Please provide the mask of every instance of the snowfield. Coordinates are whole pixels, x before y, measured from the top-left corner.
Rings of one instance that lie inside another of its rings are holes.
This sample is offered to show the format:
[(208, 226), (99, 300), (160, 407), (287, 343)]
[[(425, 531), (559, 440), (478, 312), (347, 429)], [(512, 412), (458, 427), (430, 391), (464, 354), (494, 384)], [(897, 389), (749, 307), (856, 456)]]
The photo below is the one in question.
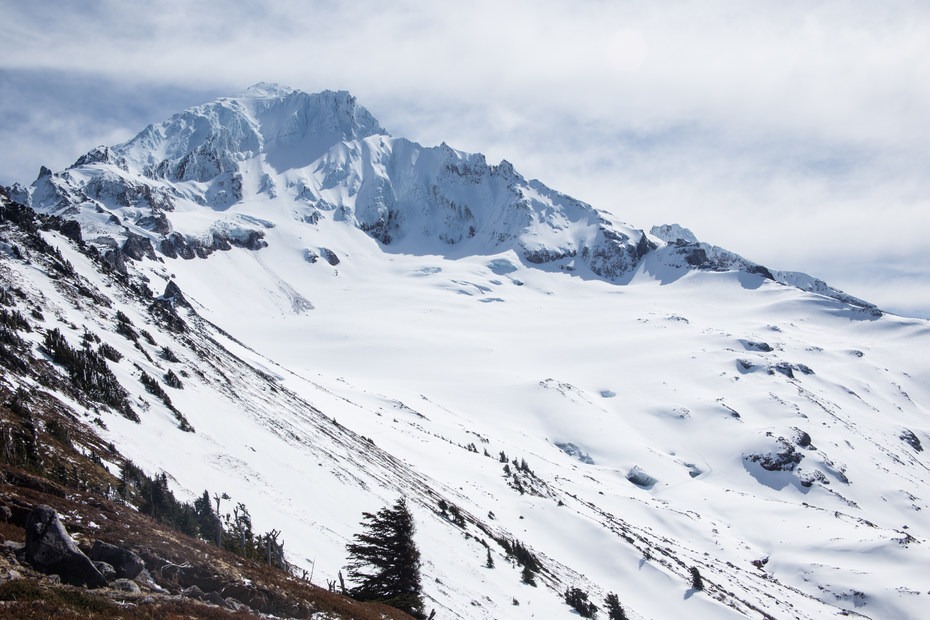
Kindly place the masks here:
[[(773, 271), (703, 242), (676, 225), (642, 232), (482, 157), (392, 137), (346, 93), (308, 94), (263, 84), (244, 94), (186, 111), (123, 145), (94, 151), (69, 170), (40, 177), (28, 191), (33, 209), (79, 221), (84, 242), (123, 264), (127, 278), (160, 296), (170, 282), (178, 285), (191, 307), (176, 306), (190, 329), (178, 335), (153, 319), (147, 300), (127, 294), (74, 242), (55, 232), (44, 233), (88, 285), (110, 299), (110, 308), (73, 296), (34, 264), (4, 255), (6, 277), (42, 300), (46, 329), (57, 327), (76, 346), (86, 326), (125, 355), (110, 367), (131, 395), (139, 425), (111, 411), (73, 407), (106, 424), (99, 432), (149, 473), (167, 471), (175, 490), (191, 500), (207, 489), (246, 503), (259, 530), (282, 529), (288, 558), (321, 584), (336, 579), (361, 516), (406, 495), (417, 524), (427, 606), (441, 618), (572, 618), (562, 597), (567, 587), (581, 587), (597, 605), (615, 591), (630, 618), (821, 618), (846, 615), (874, 618), (921, 618), (928, 606), (930, 458), (930, 321), (888, 315), (807, 275)], [(140, 369), (158, 378), (170, 368), (183, 373), (184, 388), (166, 390), (196, 432), (180, 431), (176, 416), (139, 384)], [(499, 540), (525, 543), (544, 565), (535, 587), (523, 583)], [(138, 348), (114, 331), (117, 309), (153, 337)], [(127, 258), (126, 240), (138, 236), (154, 253)], [(460, 525), (438, 508), (441, 498), (466, 516)], [(689, 568), (698, 567), (706, 590), (692, 591)], [(158, 357), (162, 346), (171, 347), (179, 362)], [(496, 567), (484, 567), (489, 548)]]

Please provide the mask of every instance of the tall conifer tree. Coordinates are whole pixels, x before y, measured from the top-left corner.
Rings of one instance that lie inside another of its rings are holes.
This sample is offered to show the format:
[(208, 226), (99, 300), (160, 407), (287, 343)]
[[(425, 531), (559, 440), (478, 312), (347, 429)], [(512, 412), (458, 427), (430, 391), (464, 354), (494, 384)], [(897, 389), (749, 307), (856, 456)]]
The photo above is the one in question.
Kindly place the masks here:
[(348, 576), (356, 585), (350, 589), (350, 594), (358, 600), (383, 602), (406, 612), (418, 618), (425, 618), (421, 593), (420, 564), (420, 554), (413, 539), (414, 523), (405, 501), (402, 497), (390, 508), (383, 508), (377, 514), (363, 513), (362, 525), (365, 531), (354, 536), (354, 542), (347, 544), (347, 550), (350, 556), (348, 563)]

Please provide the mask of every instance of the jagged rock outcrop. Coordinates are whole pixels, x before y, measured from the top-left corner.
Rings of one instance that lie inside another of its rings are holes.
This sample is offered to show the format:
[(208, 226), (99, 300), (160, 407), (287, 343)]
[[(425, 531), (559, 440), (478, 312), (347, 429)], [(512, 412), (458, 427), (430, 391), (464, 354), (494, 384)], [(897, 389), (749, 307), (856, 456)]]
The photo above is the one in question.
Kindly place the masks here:
[(783, 437), (779, 437), (775, 440), (775, 444), (769, 451), (762, 453), (754, 453), (745, 455), (745, 459), (750, 462), (757, 463), (764, 469), (771, 472), (784, 471), (793, 471), (803, 458), (802, 454), (798, 452), (794, 445)]

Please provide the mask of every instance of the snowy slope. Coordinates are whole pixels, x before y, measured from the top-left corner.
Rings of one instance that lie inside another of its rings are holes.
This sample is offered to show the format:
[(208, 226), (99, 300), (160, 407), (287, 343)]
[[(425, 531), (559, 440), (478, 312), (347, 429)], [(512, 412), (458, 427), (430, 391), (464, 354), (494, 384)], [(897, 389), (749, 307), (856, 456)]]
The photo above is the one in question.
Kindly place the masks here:
[[(248, 504), (259, 529), (281, 528), (292, 563), (315, 568), (316, 583), (335, 578), (361, 515), (406, 494), (415, 509), (428, 603), (442, 617), (480, 618), (572, 617), (561, 596), (568, 586), (582, 587), (598, 603), (615, 591), (631, 617), (830, 617), (844, 610), (875, 618), (918, 618), (926, 606), (927, 524), (930, 424), (930, 323), (883, 314), (809, 276), (773, 271), (695, 238), (686, 228), (662, 225), (645, 234), (483, 157), (391, 137), (348, 93), (307, 94), (262, 84), (241, 95), (188, 110), (118, 146), (94, 150), (64, 172), (43, 174), (30, 189), (33, 208), (79, 222), (85, 250), (58, 232), (45, 233), (87, 285), (111, 301), (105, 308), (74, 295), (36, 263), (5, 255), (4, 278), (42, 300), (47, 329), (57, 326), (76, 344), (85, 325), (125, 354), (113, 370), (137, 403), (141, 424), (101, 409), (105, 436), (148, 471), (167, 470), (180, 493), (223, 491)], [(160, 295), (170, 281), (178, 285), (194, 311), (177, 309), (190, 328), (179, 335), (155, 319), (141, 285)], [(183, 433), (174, 414), (140, 386), (139, 369), (160, 377), (170, 366), (186, 372), (183, 390), (170, 390), (172, 402), (197, 432)], [(537, 554), (545, 568), (532, 588), (494, 540), (520, 540)], [(117, 309), (153, 336), (147, 357), (113, 329)], [(467, 515), (464, 527), (453, 524), (437, 507), (440, 497)], [(699, 567), (707, 591), (691, 592), (689, 568)], [(157, 356), (168, 345), (180, 360), (175, 366)], [(488, 570), (483, 542), (489, 545), (497, 567)]]

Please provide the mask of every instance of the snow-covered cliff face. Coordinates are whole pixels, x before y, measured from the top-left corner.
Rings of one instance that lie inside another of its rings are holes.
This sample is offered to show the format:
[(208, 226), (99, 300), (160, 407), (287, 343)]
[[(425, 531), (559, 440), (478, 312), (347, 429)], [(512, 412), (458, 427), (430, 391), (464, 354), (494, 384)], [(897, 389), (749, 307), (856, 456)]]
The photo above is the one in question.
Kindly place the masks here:
[(675, 225), (654, 228), (650, 235), (616, 220), (603, 212), (520, 175), (509, 162), (489, 165), (481, 154), (462, 153), (446, 145), (428, 147), (388, 135), (375, 118), (347, 92), (306, 93), (275, 85), (258, 84), (236, 97), (224, 98), (186, 110), (159, 124), (152, 124), (125, 144), (93, 149), (63, 173), (43, 172), (31, 188), (31, 205), (41, 212), (59, 214), (78, 220), (90, 241), (107, 253), (133, 235), (148, 239), (155, 250), (169, 257), (201, 257), (238, 245), (255, 249), (263, 248), (269, 213), (288, 209), (297, 221), (287, 227), (317, 226), (325, 219), (362, 230), (381, 244), (386, 251), (453, 256), (492, 255), (512, 250), (523, 264), (621, 283), (629, 281), (648, 255), (648, 268), (660, 278), (674, 279), (691, 270), (738, 270), (869, 308), (869, 304), (843, 294), (807, 275), (777, 273), (718, 247), (698, 242), (688, 230)]

